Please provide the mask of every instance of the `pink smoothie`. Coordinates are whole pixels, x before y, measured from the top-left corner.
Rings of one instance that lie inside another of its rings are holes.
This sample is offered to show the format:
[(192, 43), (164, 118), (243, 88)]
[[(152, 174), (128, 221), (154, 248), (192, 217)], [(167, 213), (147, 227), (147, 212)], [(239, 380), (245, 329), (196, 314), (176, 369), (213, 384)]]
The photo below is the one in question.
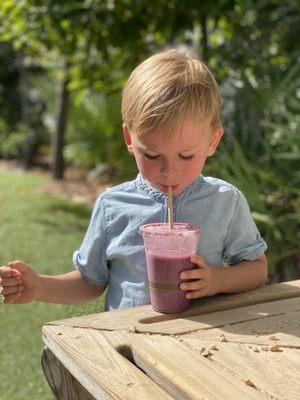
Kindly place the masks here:
[(191, 262), (189, 257), (196, 253), (197, 245), (200, 233), (200, 228), (196, 225), (185, 223), (175, 222), (170, 229), (167, 223), (155, 223), (142, 225), (139, 230), (143, 237), (145, 247), (150, 294), (151, 303), (154, 310), (163, 313), (178, 313), (187, 309), (191, 300), (185, 298), (185, 292), (180, 289), (180, 271), (196, 268)]
[(163, 313), (178, 313), (187, 309), (190, 303), (190, 300), (185, 298), (186, 291), (181, 290), (179, 286), (180, 282), (180, 271), (193, 269), (195, 266), (190, 260), (190, 256), (161, 256), (149, 253), (147, 254), (148, 270), (148, 276), (149, 282), (151, 303), (155, 311)]

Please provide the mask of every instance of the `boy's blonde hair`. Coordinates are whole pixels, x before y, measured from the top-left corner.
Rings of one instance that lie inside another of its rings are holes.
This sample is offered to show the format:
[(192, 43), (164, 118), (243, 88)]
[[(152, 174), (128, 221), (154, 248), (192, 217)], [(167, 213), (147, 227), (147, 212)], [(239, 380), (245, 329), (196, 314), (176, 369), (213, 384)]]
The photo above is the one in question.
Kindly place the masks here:
[(170, 50), (151, 56), (135, 68), (131, 74), (123, 90), (122, 99), (122, 112), (123, 120), (132, 133), (142, 135), (162, 127), (166, 129), (166, 135), (171, 134), (174, 129), (182, 125), (186, 117), (190, 116), (196, 121), (210, 120), (211, 128), (215, 129), (221, 125), (220, 117), (221, 99), (219, 88), (213, 76), (205, 64), (201, 61), (179, 53), (175, 50)]

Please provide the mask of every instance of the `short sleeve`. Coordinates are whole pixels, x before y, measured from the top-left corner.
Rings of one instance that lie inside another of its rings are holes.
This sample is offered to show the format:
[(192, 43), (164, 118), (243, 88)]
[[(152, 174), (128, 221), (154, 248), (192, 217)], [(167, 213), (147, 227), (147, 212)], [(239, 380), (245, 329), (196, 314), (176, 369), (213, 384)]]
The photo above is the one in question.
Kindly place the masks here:
[(76, 268), (79, 270), (83, 277), (89, 281), (96, 283), (107, 284), (108, 280), (108, 268), (106, 256), (105, 245), (104, 212), (103, 202), (101, 196), (99, 196), (94, 206), (89, 226), (82, 244), (80, 248), (73, 253), (73, 262)]
[(263, 240), (251, 215), (247, 201), (243, 193), (238, 192), (239, 196), (234, 210), (232, 218), (229, 224), (227, 234), (225, 239), (223, 256), (224, 256), (226, 262), (230, 265), (234, 265), (244, 260), (247, 261), (252, 261), (260, 257), (264, 253), (267, 248), (265, 241)]

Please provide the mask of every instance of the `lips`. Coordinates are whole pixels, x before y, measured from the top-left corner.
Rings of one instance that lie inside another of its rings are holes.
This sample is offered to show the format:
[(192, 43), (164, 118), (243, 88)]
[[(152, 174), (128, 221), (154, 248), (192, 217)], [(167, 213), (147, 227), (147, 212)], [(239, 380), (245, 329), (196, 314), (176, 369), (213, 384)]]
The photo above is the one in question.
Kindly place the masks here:
[[(175, 185), (171, 185), (172, 191), (173, 192), (175, 192), (179, 186), (179, 184)], [(167, 191), (169, 186), (170, 185), (159, 185), (164, 189), (162, 190)]]

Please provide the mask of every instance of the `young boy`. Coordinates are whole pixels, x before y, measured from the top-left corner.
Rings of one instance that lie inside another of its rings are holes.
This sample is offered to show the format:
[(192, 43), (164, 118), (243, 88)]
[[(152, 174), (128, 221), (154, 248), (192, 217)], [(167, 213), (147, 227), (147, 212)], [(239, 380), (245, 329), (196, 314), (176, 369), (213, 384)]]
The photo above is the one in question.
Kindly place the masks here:
[(175, 49), (149, 57), (133, 71), (124, 88), (122, 97), (123, 133), (128, 150), (134, 156), (140, 172), (135, 180), (117, 186), (104, 192), (96, 201), (87, 233), (81, 246), (74, 254), (73, 261), (77, 269), (64, 275), (54, 276), (39, 275), (29, 266), (18, 260), (0, 268), (0, 286), (4, 303), (25, 303), (33, 300), (66, 304), (82, 304), (97, 298), (107, 287), (106, 310), (150, 304), (145, 255), (142, 236), (137, 231), (142, 224), (167, 221), (167, 190), (170, 185), (174, 196), (174, 221), (198, 224), (202, 231), (196, 255), (190, 259), (198, 268), (181, 273), (181, 279), (190, 281), (181, 283), (181, 289), (188, 291), (186, 297), (191, 299), (222, 293), (235, 293), (249, 290), (265, 283), (267, 278), (266, 245), (262, 239), (250, 215), (249, 208), (243, 194), (232, 185), (214, 178), (207, 178), (201, 175), (207, 157), (214, 154), (223, 134), (223, 129), (220, 120), (220, 93), (212, 74), (202, 62), (180, 54)]

